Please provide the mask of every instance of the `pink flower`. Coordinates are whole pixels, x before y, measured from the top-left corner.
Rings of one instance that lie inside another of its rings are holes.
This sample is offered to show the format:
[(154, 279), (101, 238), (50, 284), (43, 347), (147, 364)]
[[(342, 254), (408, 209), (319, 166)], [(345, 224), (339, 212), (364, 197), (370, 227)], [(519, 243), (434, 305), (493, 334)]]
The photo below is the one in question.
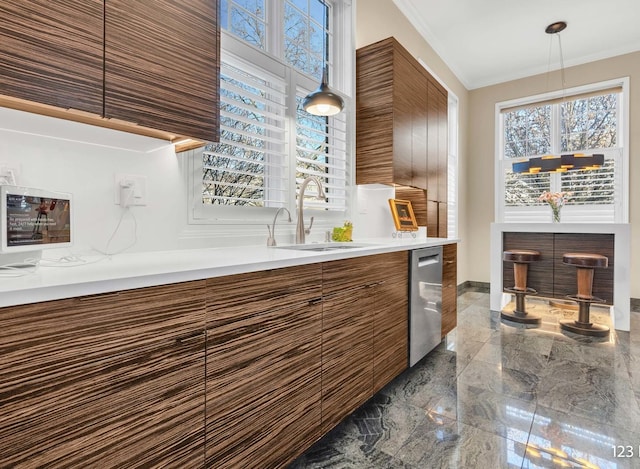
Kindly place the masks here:
[(569, 192), (553, 192), (545, 191), (539, 196), (538, 200), (546, 203), (550, 205), (552, 209), (556, 210), (560, 208), (568, 201), (569, 197), (573, 193)]

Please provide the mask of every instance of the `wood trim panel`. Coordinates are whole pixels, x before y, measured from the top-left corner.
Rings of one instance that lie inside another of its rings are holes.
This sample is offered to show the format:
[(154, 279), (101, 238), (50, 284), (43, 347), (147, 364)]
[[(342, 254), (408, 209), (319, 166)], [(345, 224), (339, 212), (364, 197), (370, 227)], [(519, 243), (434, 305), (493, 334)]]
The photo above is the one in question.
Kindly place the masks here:
[(445, 202), (438, 202), (438, 225), (437, 223), (438, 229), (438, 237), (443, 238), (448, 238), (448, 204)]
[(447, 244), (443, 246), (443, 269), (442, 280), (443, 284), (442, 295), (442, 312), (441, 337), (443, 338), (457, 326), (457, 244)]
[(0, 461), (11, 467), (146, 467), (157, 466), (202, 467), (204, 444), (204, 282), (200, 281), (127, 291), (114, 294), (54, 301), (4, 308), (0, 312), (3, 333), (0, 339), (0, 381), (2, 385), (0, 399), (3, 417), (0, 421)]
[(254, 467), (282, 467), (295, 458), (320, 437), (320, 429), (322, 305), (305, 303), (274, 310), (262, 310), (256, 305), (247, 305), (243, 311), (219, 309), (210, 316), (207, 334), (207, 370), (206, 467), (225, 468), (250, 467), (252, 462)]
[(210, 0), (196, 0), (188, 2), (179, 2), (175, 0), (163, 0), (150, 3), (124, 0), (108, 0), (105, 5), (105, 117), (119, 119), (151, 128), (173, 132), (206, 141), (216, 141), (218, 137), (219, 65), (220, 31), (217, 23), (218, 11), (218, 2)]
[(337, 295), (324, 300), (323, 306), (322, 353), (322, 434), (327, 432), (363, 403), (372, 395), (373, 385), (373, 317), (374, 297), (372, 289), (364, 287), (342, 295)]
[(46, 0), (3, 0), (0, 27), (2, 34), (0, 42), (0, 94), (43, 103), (61, 108), (71, 108), (102, 115), (103, 63), (103, 0), (61, 0), (54, 2)]
[(263, 311), (272, 310), (295, 304), (304, 303), (312, 299), (322, 297), (322, 284), (323, 268), (321, 263), (269, 270), (206, 279), (207, 289), (207, 305), (208, 319), (213, 318), (216, 313), (221, 312), (242, 314), (249, 307), (254, 310)]

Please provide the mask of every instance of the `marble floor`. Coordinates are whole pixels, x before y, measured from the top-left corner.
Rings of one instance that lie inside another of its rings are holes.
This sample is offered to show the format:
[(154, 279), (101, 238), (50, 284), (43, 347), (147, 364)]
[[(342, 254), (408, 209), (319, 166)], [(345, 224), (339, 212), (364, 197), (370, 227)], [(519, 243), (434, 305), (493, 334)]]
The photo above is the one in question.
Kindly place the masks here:
[[(525, 468), (640, 468), (640, 313), (632, 313), (631, 333), (613, 331), (607, 339), (588, 338), (560, 332), (557, 320), (576, 313), (551, 307), (539, 300), (528, 300), (528, 310), (544, 316), (541, 328), (515, 327), (501, 323), (499, 313), (489, 311), (489, 294), (468, 291), (458, 298), (458, 327), (433, 351), (414, 367), (404, 372), (293, 463), (289, 469), (316, 468), (395, 468), (446, 469)], [(606, 323), (609, 317), (596, 311), (591, 320)]]

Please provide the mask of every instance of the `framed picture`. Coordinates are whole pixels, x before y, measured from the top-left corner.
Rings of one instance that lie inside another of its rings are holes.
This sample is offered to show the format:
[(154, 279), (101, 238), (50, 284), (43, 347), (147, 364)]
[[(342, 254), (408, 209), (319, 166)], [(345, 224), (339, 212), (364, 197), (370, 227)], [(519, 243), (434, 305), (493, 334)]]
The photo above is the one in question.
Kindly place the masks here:
[(417, 231), (418, 229), (417, 222), (413, 210), (411, 202), (407, 200), (393, 199), (389, 199), (389, 203), (395, 226), (397, 231)]

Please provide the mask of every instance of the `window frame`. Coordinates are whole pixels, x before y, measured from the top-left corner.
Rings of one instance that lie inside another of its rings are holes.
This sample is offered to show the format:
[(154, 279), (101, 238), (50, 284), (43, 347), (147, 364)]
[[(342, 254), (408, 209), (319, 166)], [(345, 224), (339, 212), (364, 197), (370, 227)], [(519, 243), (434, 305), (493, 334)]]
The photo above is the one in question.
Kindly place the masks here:
[[(344, 219), (350, 210), (354, 191), (353, 162), (354, 155), (352, 137), (354, 127), (351, 95), (355, 85), (351, 79), (355, 65), (355, 54), (353, 50), (353, 30), (352, 9), (350, 3), (343, 0), (325, 1), (328, 6), (333, 28), (329, 33), (332, 39), (328, 56), (327, 65), (331, 71), (334, 62), (341, 63), (340, 74), (335, 77), (329, 75), (332, 88), (340, 93), (345, 102), (345, 116), (348, 139), (346, 143), (345, 153), (347, 169), (347, 179), (346, 183), (347, 197), (344, 211), (318, 210), (311, 210), (308, 216), (315, 216), (315, 225), (333, 224)], [(259, 207), (212, 205), (202, 203), (202, 149), (195, 150), (189, 159), (188, 178), (188, 224), (195, 224), (263, 225), (271, 222), (278, 207)], [(271, 53), (244, 41), (226, 30), (221, 30), (221, 55), (230, 54), (234, 56), (234, 60), (242, 60), (275, 74), (283, 73), (286, 78), (287, 96), (287, 109), (296, 109), (296, 90), (304, 89), (310, 92), (317, 88), (319, 80), (291, 67), (285, 59), (276, 57)], [(287, 111), (285, 130), (285, 150), (288, 155), (289, 179), (287, 194), (284, 205), (293, 214), (296, 207), (296, 125), (297, 119), (293, 118), (291, 112)], [(266, 38), (267, 48), (276, 53), (282, 53), (282, 47), (277, 39), (282, 39), (282, 25), (278, 24), (274, 31), (269, 31)], [(271, 14), (278, 14), (276, 23), (281, 23), (284, 2), (266, 2)], [(266, 17), (267, 24), (273, 19)]]
[[(621, 153), (616, 159), (619, 172), (615, 181), (620, 185), (619, 196), (614, 202), (614, 223), (629, 223), (629, 218), (629, 77), (624, 77), (526, 97), (495, 103), (495, 114), (494, 195), (494, 215), (496, 222), (505, 223), (505, 205), (504, 201), (505, 181), (504, 173), (509, 165), (519, 158), (504, 158), (504, 131), (503, 120), (501, 116), (503, 109), (521, 106), (533, 106), (544, 101), (563, 99), (571, 100), (573, 96), (619, 87), (623, 89), (620, 94), (619, 109), (617, 120), (617, 135), (618, 147), (599, 151), (605, 154), (605, 158), (611, 158), (614, 153)], [(522, 213), (524, 219), (539, 214), (543, 211), (548, 213), (548, 208), (543, 206), (537, 207), (521, 207), (515, 211)], [(552, 145), (560, 143), (554, 140), (560, 138), (560, 128), (557, 113), (552, 111)], [(560, 173), (552, 174), (552, 178), (550, 190), (554, 191), (559, 190)], [(577, 212), (569, 205), (564, 207), (563, 212)], [(590, 223), (595, 221), (580, 218), (577, 223)], [(536, 217), (535, 222), (550, 221), (550, 217), (546, 217), (542, 220)], [(553, 176), (557, 176), (558, 182), (554, 182)]]

